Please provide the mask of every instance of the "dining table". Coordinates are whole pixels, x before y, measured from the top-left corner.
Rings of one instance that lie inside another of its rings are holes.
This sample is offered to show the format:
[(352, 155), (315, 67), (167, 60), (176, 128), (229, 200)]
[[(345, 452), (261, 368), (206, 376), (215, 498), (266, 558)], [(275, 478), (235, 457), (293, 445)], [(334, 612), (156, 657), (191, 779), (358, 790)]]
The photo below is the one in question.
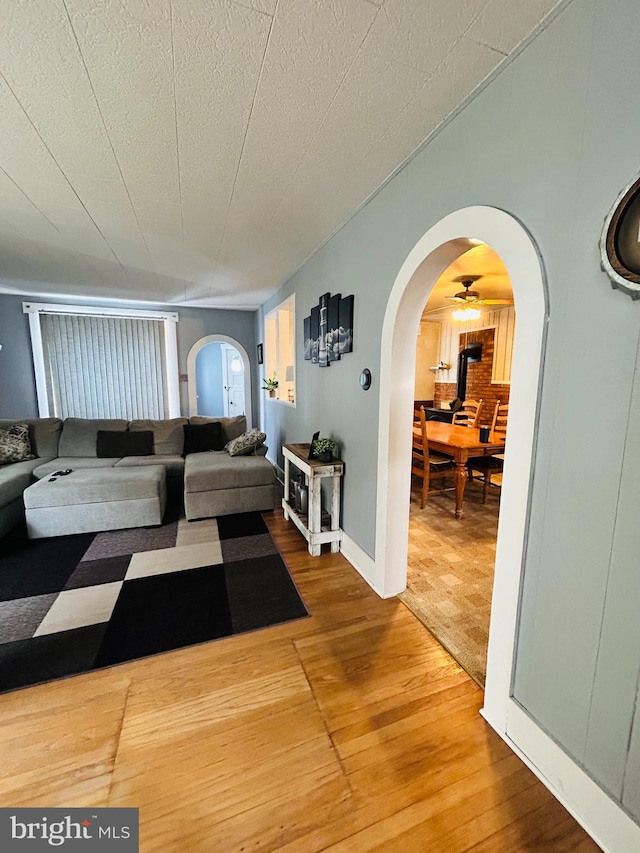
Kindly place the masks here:
[[(443, 454), (452, 458), (455, 464), (454, 476), (455, 492), (455, 518), (462, 518), (462, 507), (465, 489), (468, 477), (467, 464), (469, 458), (503, 453), (505, 449), (505, 433), (490, 432), (488, 442), (480, 442), (480, 428), (467, 427), (435, 421), (427, 421), (427, 438), (429, 450)], [(416, 437), (421, 437), (420, 425), (414, 425), (413, 432)]]

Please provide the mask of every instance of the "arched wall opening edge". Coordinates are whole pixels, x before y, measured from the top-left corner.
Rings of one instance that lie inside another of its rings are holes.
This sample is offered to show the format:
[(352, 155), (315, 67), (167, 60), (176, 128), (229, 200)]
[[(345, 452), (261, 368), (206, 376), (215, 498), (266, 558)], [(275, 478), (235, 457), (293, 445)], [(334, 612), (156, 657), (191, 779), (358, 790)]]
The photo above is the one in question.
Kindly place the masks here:
[(383, 324), (381, 354), (375, 566), (376, 577), (371, 580), (386, 598), (397, 594), (405, 588), (409, 521), (410, 455), (415, 365), (415, 344), (421, 312), (438, 277), (458, 257), (478, 242), (487, 243), (499, 254), (509, 272), (515, 299), (516, 323), (512, 368), (508, 439), (504, 469), (491, 616), (484, 714), (495, 728), (505, 733), (517, 623), (520, 583), (526, 539), (540, 381), (547, 317), (545, 283), (540, 258), (531, 236), (518, 221), (502, 210), (476, 205), (451, 213), (431, 228), (414, 247), (399, 272), (390, 295)]
[(245, 411), (248, 429), (253, 426), (252, 411), (251, 368), (249, 357), (245, 349), (237, 340), (222, 334), (213, 334), (202, 338), (195, 342), (188, 353), (187, 363), (189, 409), (189, 417), (197, 415), (196, 361), (197, 356), (201, 349), (213, 342), (227, 343), (236, 349), (242, 358), (244, 370)]

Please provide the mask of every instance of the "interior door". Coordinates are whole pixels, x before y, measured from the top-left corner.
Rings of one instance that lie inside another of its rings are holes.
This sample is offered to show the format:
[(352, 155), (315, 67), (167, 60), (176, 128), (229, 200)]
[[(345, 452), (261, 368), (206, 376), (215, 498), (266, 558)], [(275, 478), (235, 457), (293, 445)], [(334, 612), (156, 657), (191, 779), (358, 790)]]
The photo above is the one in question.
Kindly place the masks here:
[(244, 364), (239, 352), (231, 346), (224, 346), (223, 371), (225, 416), (230, 417), (245, 414), (245, 399)]

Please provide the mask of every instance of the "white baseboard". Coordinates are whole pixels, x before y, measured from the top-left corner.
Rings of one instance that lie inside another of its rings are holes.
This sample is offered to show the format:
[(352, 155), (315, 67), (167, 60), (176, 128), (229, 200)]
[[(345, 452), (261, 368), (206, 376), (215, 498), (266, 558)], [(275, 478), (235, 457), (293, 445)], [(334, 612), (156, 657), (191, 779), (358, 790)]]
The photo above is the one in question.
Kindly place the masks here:
[(384, 597), (382, 593), (370, 579), (376, 574), (376, 565), (374, 560), (350, 537), (343, 530), (340, 546), (341, 553), (366, 582), (376, 593), (379, 597)]
[(576, 764), (524, 711), (514, 700), (509, 699), (507, 733), (492, 723), (490, 716), (483, 710), (481, 714), (497, 733), (514, 751), (606, 853), (637, 853), (640, 849), (640, 828), (619, 805), (604, 792), (585, 771)]

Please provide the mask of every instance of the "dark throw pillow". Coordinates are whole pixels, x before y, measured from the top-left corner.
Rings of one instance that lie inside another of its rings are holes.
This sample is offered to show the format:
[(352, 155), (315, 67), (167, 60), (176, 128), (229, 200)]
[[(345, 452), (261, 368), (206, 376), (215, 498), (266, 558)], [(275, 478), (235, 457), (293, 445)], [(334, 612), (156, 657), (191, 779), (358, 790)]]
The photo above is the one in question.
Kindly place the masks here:
[(154, 435), (152, 431), (135, 431), (131, 432), (125, 431), (98, 430), (96, 452), (97, 458), (109, 458), (133, 456), (148, 456), (154, 454)]
[(213, 450), (218, 451), (223, 449), (222, 438), (222, 429), (219, 421), (202, 424), (190, 424), (184, 425), (184, 446), (183, 455), (186, 456), (191, 453), (209, 452)]

